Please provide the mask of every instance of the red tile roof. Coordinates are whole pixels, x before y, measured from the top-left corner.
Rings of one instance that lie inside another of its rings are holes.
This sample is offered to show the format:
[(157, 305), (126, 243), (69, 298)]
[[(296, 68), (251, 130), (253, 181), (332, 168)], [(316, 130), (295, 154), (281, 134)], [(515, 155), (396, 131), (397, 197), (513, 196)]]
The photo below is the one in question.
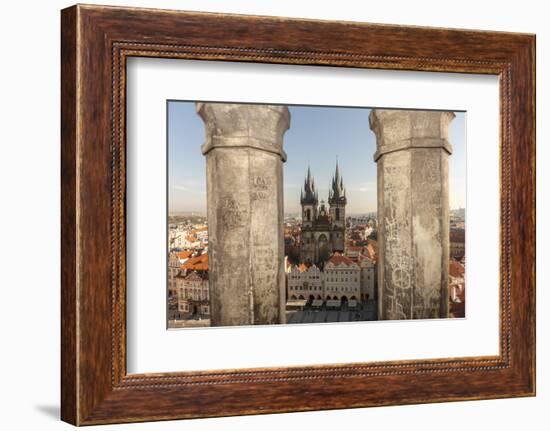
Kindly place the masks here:
[(208, 270), (208, 253), (205, 253), (199, 256), (192, 257), (184, 263), (181, 267), (182, 269), (196, 271), (204, 271)]
[(367, 257), (372, 260), (377, 260), (377, 251), (372, 243), (370, 243), (365, 247), (366, 255)]
[(359, 257), (359, 261), (365, 258), (369, 259), (370, 260), (375, 263), (377, 260), (377, 246), (375, 242), (373, 243), (369, 241), (368, 245), (362, 248), (361, 254)]
[(190, 257), (193, 253), (193, 251), (180, 251), (175, 253), (179, 259), (186, 259)]
[(312, 268), (314, 269), (317, 268), (316, 265), (312, 264), (300, 263), (302, 264), (297, 265), (297, 269), (301, 272), (303, 272), (307, 271)]
[(333, 265), (345, 264), (346, 265), (353, 265), (354, 263), (351, 259), (339, 253), (334, 253), (327, 262), (334, 264)]

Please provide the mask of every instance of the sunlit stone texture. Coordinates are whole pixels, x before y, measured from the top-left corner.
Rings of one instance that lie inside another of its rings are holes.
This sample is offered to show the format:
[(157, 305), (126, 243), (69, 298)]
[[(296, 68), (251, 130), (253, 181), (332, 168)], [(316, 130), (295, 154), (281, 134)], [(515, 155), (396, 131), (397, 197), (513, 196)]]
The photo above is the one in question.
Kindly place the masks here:
[(206, 156), (207, 174), (207, 193), (209, 244), (209, 284), (211, 303), (211, 326), (266, 324), (285, 323), (283, 217), (283, 162), (287, 159), (283, 149), (283, 136), (290, 124), (290, 114), (286, 106), (214, 103), (196, 103), (196, 109), (206, 126), (206, 139), (201, 151)]
[(388, 110), (374, 109), (370, 115), (370, 126), (376, 136), (377, 148), (374, 158), (377, 163), (378, 193), (378, 240), (379, 250), (378, 273), (379, 297), (379, 319), (407, 319), (444, 318), (448, 316), (449, 217), (448, 158), (452, 151), (448, 138), (448, 127), (455, 115), (451, 112), (404, 110)]

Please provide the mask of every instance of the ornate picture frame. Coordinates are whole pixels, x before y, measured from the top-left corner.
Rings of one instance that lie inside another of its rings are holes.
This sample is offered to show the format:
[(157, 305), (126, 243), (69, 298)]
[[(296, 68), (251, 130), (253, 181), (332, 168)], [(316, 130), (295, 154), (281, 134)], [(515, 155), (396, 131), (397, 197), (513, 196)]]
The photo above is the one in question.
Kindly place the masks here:
[[(535, 35), (522, 34), (247, 16), (146, 9), (76, 5), (61, 12), (61, 102), (62, 234), (61, 419), (76, 425), (82, 425), (330, 409), (526, 396), (535, 395)], [(486, 74), (499, 76), (500, 96), (500, 222), (500, 353), (496, 356), (264, 368), (145, 374), (128, 374), (126, 370), (126, 81), (126, 59), (136, 57), (146, 57), (378, 69)]]

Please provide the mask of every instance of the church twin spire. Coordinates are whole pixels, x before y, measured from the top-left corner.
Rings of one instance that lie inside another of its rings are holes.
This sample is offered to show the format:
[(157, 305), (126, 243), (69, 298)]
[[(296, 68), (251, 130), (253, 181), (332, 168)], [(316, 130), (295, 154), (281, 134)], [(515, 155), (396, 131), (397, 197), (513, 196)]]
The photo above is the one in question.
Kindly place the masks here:
[[(329, 189), (329, 203), (344, 202), (345, 204), (346, 197), (346, 193), (343, 182), (338, 163), (338, 161), (336, 161), (335, 173), (332, 178), (331, 186)], [(314, 178), (311, 174), (310, 166), (308, 164), (307, 174), (304, 183), (304, 187), (301, 193), (301, 204), (311, 204), (318, 205), (318, 192), (315, 187), (315, 182)]]
[(331, 189), (329, 191), (329, 202), (344, 199), (346, 194), (345, 189), (343, 183), (343, 178), (340, 173), (339, 168), (338, 161), (336, 161), (336, 166), (335, 173), (332, 179)]
[(313, 177), (311, 174), (310, 167), (308, 166), (307, 176), (304, 182), (304, 188), (301, 194), (301, 204), (317, 204), (318, 200), (318, 194), (315, 188), (315, 182)]

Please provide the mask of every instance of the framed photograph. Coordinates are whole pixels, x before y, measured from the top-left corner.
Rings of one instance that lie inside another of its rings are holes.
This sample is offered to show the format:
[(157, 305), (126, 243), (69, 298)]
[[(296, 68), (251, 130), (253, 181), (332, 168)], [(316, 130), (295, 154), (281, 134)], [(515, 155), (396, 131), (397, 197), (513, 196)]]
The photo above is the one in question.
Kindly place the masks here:
[(81, 5), (62, 10), (61, 42), (62, 54), (62, 287), (62, 420), (82, 425), (528, 396), (535, 395), (535, 35)]

